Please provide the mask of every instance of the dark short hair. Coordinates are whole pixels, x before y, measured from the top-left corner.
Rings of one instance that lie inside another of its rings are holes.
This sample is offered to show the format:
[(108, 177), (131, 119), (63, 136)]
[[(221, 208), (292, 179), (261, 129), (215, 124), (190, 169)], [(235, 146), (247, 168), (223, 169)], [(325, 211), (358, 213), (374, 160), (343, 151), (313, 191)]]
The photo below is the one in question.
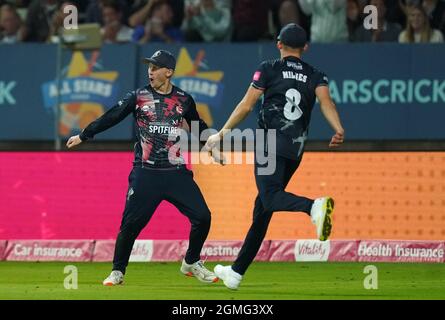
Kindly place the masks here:
[(123, 13), (123, 7), (119, 1), (115, 0), (104, 0), (103, 3), (103, 8), (108, 7), (114, 9), (116, 12)]

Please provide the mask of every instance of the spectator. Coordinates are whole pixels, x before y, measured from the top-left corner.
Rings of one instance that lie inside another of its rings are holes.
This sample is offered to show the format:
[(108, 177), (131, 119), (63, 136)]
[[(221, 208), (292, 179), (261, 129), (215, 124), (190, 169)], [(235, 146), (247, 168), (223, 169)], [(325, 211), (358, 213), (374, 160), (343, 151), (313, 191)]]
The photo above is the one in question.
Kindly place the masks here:
[(439, 29), (444, 35), (445, 31), (445, 1), (435, 0), (423, 0), (422, 4), (430, 21), (432, 29)]
[[(275, 39), (281, 29), (285, 24), (281, 21), (288, 20), (294, 20), (294, 23), (298, 23), (306, 32), (309, 36), (310, 26), (310, 17), (304, 14), (301, 9), (298, 3), (298, 0), (271, 0), (271, 9), (272, 21), (273, 25), (269, 26), (271, 35), (273, 35), (272, 39)], [(289, 1), (293, 3), (289, 3)], [(289, 8), (289, 12), (287, 12)], [(294, 16), (294, 18), (291, 17)]]
[(444, 39), (442, 34), (439, 30), (431, 28), (430, 22), (426, 13), (424, 9), (421, 5), (416, 5), (407, 7), (407, 24), (405, 30), (400, 33), (399, 40), (400, 43), (443, 43)]
[(12, 44), (21, 41), (21, 34), (22, 22), (14, 6), (7, 4), (3, 4), (0, 9), (0, 44)]
[[(88, 5), (86, 9), (85, 20), (88, 23), (97, 23), (101, 25), (104, 25), (103, 17), (102, 16), (104, 3), (105, 4), (111, 0), (92, 0)], [(122, 13), (122, 23), (127, 23), (128, 11), (129, 11), (126, 0), (117, 0), (119, 6)]]
[(359, 4), (358, 0), (348, 0), (347, 3), (347, 17), (348, 37), (349, 41), (353, 41), (354, 37), (354, 35), (358, 27), (362, 24), (361, 13), (362, 11)]
[(279, 31), (280, 30), (286, 25), (290, 23), (295, 23), (299, 25), (301, 25), (301, 18), (299, 8), (295, 0), (286, 0), (281, 3), (281, 4), (278, 11), (279, 27)]
[(79, 24), (87, 22), (86, 21), (86, 11), (88, 6), (91, 1), (87, 0), (72, 0), (78, 11), (78, 22)]
[[(401, 0), (384, 0), (386, 14), (385, 15), (386, 21), (392, 23), (396, 23), (400, 26), (401, 26), (405, 25), (406, 21), (406, 16), (403, 10)], [(409, 1), (414, 1), (412, 0), (406, 0)], [(418, 0), (413, 0), (416, 1)]]
[(29, 42), (45, 42), (48, 40), (50, 33), (50, 28), (49, 21), (52, 21), (53, 16), (57, 9), (57, 0), (33, 0), (28, 9), (23, 36), (23, 40)]
[(187, 41), (201, 41), (203, 40), (207, 42), (216, 41), (222, 41), (229, 40), (230, 36), (231, 18), (230, 8), (225, 0), (185, 0), (185, 18), (183, 26)]
[(158, 1), (152, 6), (151, 13), (145, 23), (145, 26), (141, 25), (135, 28), (135, 32), (133, 38), (134, 41), (138, 41), (139, 43), (156, 42), (166, 42), (164, 43), (182, 42), (184, 39), (182, 32), (179, 28), (173, 26), (173, 12), (170, 4), (166, 1)]
[(234, 29), (232, 39), (234, 41), (256, 41), (266, 36), (268, 32), (268, 15), (271, 8), (271, 4), (269, 0), (264, 0), (260, 1), (254, 0), (238, 0), (233, 2), (232, 7), (233, 25)]
[(64, 13), (64, 8), (68, 5), (76, 5), (72, 2), (68, 1), (63, 1), (60, 5), (58, 9), (54, 14), (51, 21), (50, 28), (49, 41), (54, 43), (58, 43), (59, 42), (59, 38), (60, 32), (63, 27), (63, 25), (65, 17), (69, 15), (69, 13)]
[[(147, 19), (151, 15), (152, 8), (155, 4), (166, 0), (139, 0), (134, 2), (132, 8), (131, 15), (129, 19), (129, 25), (134, 28), (140, 25), (144, 25)], [(184, 15), (184, 0), (167, 0), (168, 3), (173, 13), (173, 19), (171, 23), (173, 27), (179, 28), (182, 26)]]
[[(23, 23), (26, 19), (28, 8), (31, 2), (31, 0), (16, 0), (12, 1), (4, 1), (5, 4), (9, 4), (12, 5), (19, 16), (22, 22)], [(1, 4), (1, 0), (0, 2)]]
[(326, 43), (333, 42), (342, 42), (348, 40), (348, 31), (346, 21), (346, 0), (299, 0), (299, 3), (302, 10), (306, 15), (311, 15), (312, 18), (311, 23), (311, 42), (322, 42)]
[(400, 33), (402, 29), (400, 25), (396, 23), (391, 23), (386, 20), (386, 8), (384, 0), (370, 0), (369, 4), (375, 6), (377, 9), (377, 29), (366, 29), (363, 24), (358, 28), (354, 36), (354, 41), (359, 42), (396, 42)]
[(106, 43), (117, 43), (128, 42), (132, 41), (133, 29), (123, 24), (122, 20), (123, 18), (123, 13), (122, 8), (119, 2), (109, 1), (111, 2), (105, 2), (102, 7), (102, 15), (104, 24), (101, 31), (102, 33), (103, 41)]
[(102, 13), (103, 0), (92, 0), (88, 5), (86, 9), (86, 22), (89, 23), (97, 23), (103, 26)]

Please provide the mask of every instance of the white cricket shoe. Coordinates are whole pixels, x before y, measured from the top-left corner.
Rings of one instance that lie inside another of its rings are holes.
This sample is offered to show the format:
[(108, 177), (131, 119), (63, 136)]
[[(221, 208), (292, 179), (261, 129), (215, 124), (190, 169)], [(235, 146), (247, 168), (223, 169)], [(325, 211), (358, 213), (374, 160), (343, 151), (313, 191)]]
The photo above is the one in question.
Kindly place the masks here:
[(184, 275), (197, 278), (200, 281), (206, 283), (213, 283), (218, 281), (218, 279), (213, 272), (209, 271), (208, 269), (204, 267), (204, 265), (202, 261), (198, 261), (192, 264), (187, 264), (183, 258), (182, 264), (180, 270)]
[(117, 270), (113, 270), (110, 275), (103, 281), (103, 285), (106, 286), (111, 286), (120, 285), (124, 283), (124, 276), (122, 272)]
[(228, 266), (216, 265), (214, 269), (215, 274), (218, 278), (222, 279), (226, 287), (233, 290), (237, 290), (239, 286), (242, 279), (242, 275), (234, 271), (231, 266)]
[(330, 235), (332, 227), (332, 221), (331, 217), (334, 209), (334, 200), (329, 197), (324, 197), (315, 199), (310, 212), (312, 222), (316, 225), (317, 238), (321, 241), (326, 241)]

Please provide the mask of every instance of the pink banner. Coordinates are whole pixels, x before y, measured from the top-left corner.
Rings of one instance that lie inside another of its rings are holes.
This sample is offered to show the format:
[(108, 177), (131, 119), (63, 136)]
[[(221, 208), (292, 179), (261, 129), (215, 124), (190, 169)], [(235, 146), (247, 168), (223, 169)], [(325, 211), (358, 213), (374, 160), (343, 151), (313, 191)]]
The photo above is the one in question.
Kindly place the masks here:
[(5, 258), (5, 252), (7, 244), (7, 241), (5, 240), (0, 240), (0, 261), (4, 260)]
[[(243, 241), (215, 241), (211, 240), (205, 242), (203, 247), (201, 251), (201, 258), (210, 261), (234, 261), (237, 257), (240, 250), (243, 244)], [(268, 261), (268, 256), (270, 241), (263, 241), (263, 242), (256, 257), (255, 256), (255, 261)], [(188, 245), (188, 240), (181, 241), (179, 253), (181, 254), (181, 258), (185, 255)]]
[(114, 251), (115, 247), (115, 241), (113, 240), (96, 240), (92, 259), (93, 262), (109, 262), (113, 260)]
[(6, 255), (6, 260), (13, 261), (71, 261), (86, 262), (91, 261), (93, 252), (94, 242), (93, 240), (12, 240), (7, 242)]
[[(118, 233), (124, 207), (128, 185), (128, 177), (132, 169), (133, 152), (69, 152), (2, 152), (0, 159), (0, 239), (115, 239)], [(170, 203), (163, 201), (158, 207), (149, 224), (140, 234), (139, 239), (188, 239), (190, 227), (189, 220)], [(27, 165), (31, 161), (33, 165)]]
[[(136, 240), (130, 257), (130, 262), (168, 261), (180, 261), (182, 257), (179, 255), (180, 241), (172, 240)], [(97, 240), (96, 243), (92, 260), (98, 262), (111, 262), (113, 259), (115, 244), (115, 240)]]
[[(384, 262), (445, 262), (445, 243), (441, 241), (408, 241), (386, 240), (333, 240), (322, 242), (311, 239), (303, 240), (276, 240), (264, 241), (254, 261), (339, 261)], [(82, 261), (111, 262), (113, 259), (115, 240), (58, 240), (17, 240), (5, 241), (1, 240), (0, 245), (0, 260), (5, 259), (11, 261)], [(140, 239), (135, 241), (129, 262), (169, 261), (181, 261), (187, 249), (188, 241), (182, 240), (148, 240)], [(207, 241), (201, 252), (201, 257), (210, 261), (234, 261), (242, 247), (243, 241)]]
[(176, 240), (153, 240), (153, 253), (150, 261), (181, 261), (182, 257), (180, 254), (180, 242), (182, 241)]
[(363, 240), (359, 242), (357, 251), (358, 255), (358, 261), (383, 262), (444, 262), (445, 245), (444, 242), (436, 241), (409, 241), (387, 240)]
[(301, 239), (296, 241), (292, 240), (272, 240), (270, 245), (269, 254), (269, 261), (295, 261), (299, 262), (320, 261), (357, 261), (357, 255), (358, 241), (352, 240), (334, 240), (322, 241), (311, 239)]
[(271, 240), (270, 243), (268, 257), (269, 255), (269, 261), (295, 261), (295, 251), (296, 241), (294, 240)]
[(357, 252), (359, 244), (359, 240), (330, 240), (330, 251), (328, 261), (357, 261), (358, 257)]

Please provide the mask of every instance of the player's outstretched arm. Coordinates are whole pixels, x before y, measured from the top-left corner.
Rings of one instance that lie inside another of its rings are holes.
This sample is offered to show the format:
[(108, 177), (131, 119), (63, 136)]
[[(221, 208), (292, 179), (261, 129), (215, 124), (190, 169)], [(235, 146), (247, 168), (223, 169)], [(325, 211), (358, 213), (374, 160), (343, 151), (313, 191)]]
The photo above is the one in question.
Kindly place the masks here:
[(92, 122), (78, 135), (70, 137), (66, 145), (69, 149), (79, 144), (84, 141), (91, 139), (97, 134), (104, 131), (120, 122), (128, 115), (134, 110), (136, 97), (134, 92), (128, 92), (125, 98), (121, 100), (114, 106), (97, 119)]
[(324, 116), (335, 132), (330, 142), (329, 147), (338, 147), (343, 143), (344, 139), (344, 130), (340, 120), (340, 118), (335, 105), (330, 95), (328, 86), (318, 86), (315, 91), (317, 97), (320, 103), (321, 110)]
[(222, 139), (224, 135), (234, 128), (245, 119), (248, 115), (253, 109), (257, 101), (263, 93), (263, 91), (256, 88), (250, 86), (242, 100), (240, 101), (223, 127), (218, 133), (213, 135), (209, 137), (206, 144), (206, 149), (211, 150)]

